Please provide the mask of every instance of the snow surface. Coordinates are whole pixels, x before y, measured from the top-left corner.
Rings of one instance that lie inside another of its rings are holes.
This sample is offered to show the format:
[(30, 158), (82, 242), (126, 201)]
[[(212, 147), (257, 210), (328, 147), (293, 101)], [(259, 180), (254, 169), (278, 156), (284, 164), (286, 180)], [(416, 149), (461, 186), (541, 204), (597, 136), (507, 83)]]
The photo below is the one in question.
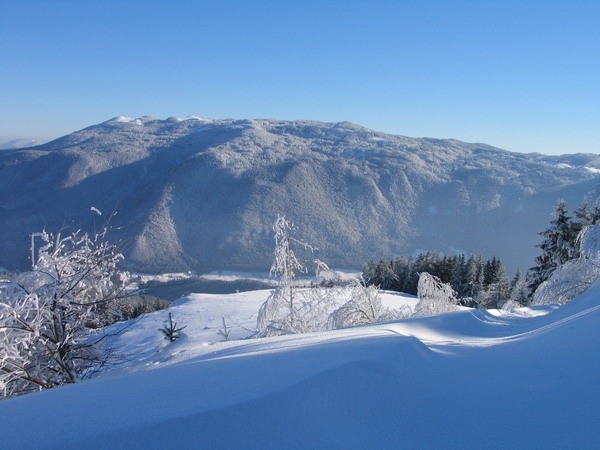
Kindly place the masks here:
[[(399, 321), (321, 333), (223, 342), (217, 332), (224, 314), (236, 339), (251, 332), (259, 305), (269, 291), (258, 291), (225, 295), (194, 294), (177, 302), (170, 310), (180, 326), (187, 326), (181, 339), (166, 346), (157, 331), (168, 312), (153, 313), (134, 324), (120, 340), (136, 356), (126, 366), (97, 379), (0, 402), (0, 426), (3, 448), (448, 448), (598, 448), (600, 444), (600, 332), (600, 282), (563, 307), (522, 308), (514, 312), (466, 310), (440, 316)], [(399, 295), (385, 294), (385, 305), (412, 304), (417, 300)]]

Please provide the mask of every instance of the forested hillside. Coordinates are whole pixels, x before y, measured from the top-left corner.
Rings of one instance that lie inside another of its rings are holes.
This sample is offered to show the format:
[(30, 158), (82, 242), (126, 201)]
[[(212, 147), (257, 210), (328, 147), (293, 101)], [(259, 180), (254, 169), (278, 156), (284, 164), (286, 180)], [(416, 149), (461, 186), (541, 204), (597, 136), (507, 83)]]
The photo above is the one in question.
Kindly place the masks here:
[[(537, 232), (545, 226), (556, 200), (563, 197), (569, 204), (579, 204), (596, 183), (600, 159), (597, 155), (548, 156), (511, 153), (482, 144), (469, 144), (453, 140), (417, 139), (380, 133), (349, 123), (324, 123), (307, 121), (174, 119), (160, 120), (145, 118), (136, 119), (118, 118), (93, 126), (38, 147), (0, 151), (0, 267), (26, 269), (31, 233), (44, 229), (54, 231), (66, 227), (90, 231), (99, 228), (106, 216), (117, 211), (112, 223), (127, 241), (126, 260), (136, 270), (159, 272), (187, 270), (266, 270), (270, 260), (270, 226), (278, 214), (284, 214), (297, 225), (304, 239), (318, 248), (318, 256), (334, 267), (359, 269), (364, 262), (375, 257), (411, 256), (426, 251), (448, 254), (480, 254), (487, 259), (495, 256), (501, 259), (510, 273), (530, 267), (536, 254)], [(94, 207), (105, 215), (100, 217), (90, 208)]]

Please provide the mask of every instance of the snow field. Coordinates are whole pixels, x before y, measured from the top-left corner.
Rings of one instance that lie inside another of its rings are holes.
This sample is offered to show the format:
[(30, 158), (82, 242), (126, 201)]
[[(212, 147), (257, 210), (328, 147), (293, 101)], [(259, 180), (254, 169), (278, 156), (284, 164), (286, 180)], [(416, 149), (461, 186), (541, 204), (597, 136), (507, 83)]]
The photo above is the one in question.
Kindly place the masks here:
[[(0, 424), (4, 448), (296, 448), (592, 448), (600, 446), (600, 364), (598, 324), (600, 320), (600, 286), (598, 282), (572, 302), (560, 308), (549, 306), (522, 309), (514, 312), (465, 310), (443, 315), (309, 334), (223, 342), (217, 331), (225, 314), (237, 338), (251, 331), (259, 307), (270, 291), (247, 292), (228, 295), (192, 294), (169, 308), (179, 326), (187, 326), (180, 340), (165, 346), (158, 330), (168, 313), (161, 311), (147, 315), (121, 336), (122, 344), (137, 357), (126, 366), (97, 379), (0, 402)], [(414, 305), (416, 299), (384, 293), (385, 306), (405, 302)]]

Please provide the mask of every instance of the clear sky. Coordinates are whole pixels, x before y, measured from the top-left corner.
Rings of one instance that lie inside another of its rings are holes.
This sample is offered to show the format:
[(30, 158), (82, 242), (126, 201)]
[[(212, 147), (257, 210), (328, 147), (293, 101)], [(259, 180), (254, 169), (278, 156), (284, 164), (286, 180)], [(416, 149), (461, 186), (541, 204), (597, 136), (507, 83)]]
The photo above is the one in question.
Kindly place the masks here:
[(0, 140), (11, 138), (51, 139), (119, 115), (168, 117), (194, 115), (212, 118), (241, 118), (312, 119), (324, 121), (351, 121), (379, 131), (416, 137), (454, 138), (469, 142), (483, 142), (512, 151), (552, 153), (600, 152), (600, 0), (529, 1), (523, 0), (420, 1), (284, 0), (195, 1), (119, 0), (0, 0)]

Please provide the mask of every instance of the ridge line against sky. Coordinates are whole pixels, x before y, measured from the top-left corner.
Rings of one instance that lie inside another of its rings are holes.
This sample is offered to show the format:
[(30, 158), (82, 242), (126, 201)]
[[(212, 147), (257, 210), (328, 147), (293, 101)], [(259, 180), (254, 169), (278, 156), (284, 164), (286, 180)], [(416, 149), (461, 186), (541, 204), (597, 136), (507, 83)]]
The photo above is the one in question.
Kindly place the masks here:
[(591, 0), (557, 1), (478, 0), (368, 1), (315, 0), (289, 1), (264, 0), (180, 1), (134, 0), (79, 1), (5, 0), (0, 3), (0, 142), (16, 138), (49, 140), (120, 115), (135, 117), (150, 115), (161, 118), (194, 115), (215, 119), (304, 119), (332, 122), (348, 121), (385, 133), (417, 137), (453, 138), (468, 142), (481, 142), (511, 151), (553, 154), (600, 151), (600, 2)]

